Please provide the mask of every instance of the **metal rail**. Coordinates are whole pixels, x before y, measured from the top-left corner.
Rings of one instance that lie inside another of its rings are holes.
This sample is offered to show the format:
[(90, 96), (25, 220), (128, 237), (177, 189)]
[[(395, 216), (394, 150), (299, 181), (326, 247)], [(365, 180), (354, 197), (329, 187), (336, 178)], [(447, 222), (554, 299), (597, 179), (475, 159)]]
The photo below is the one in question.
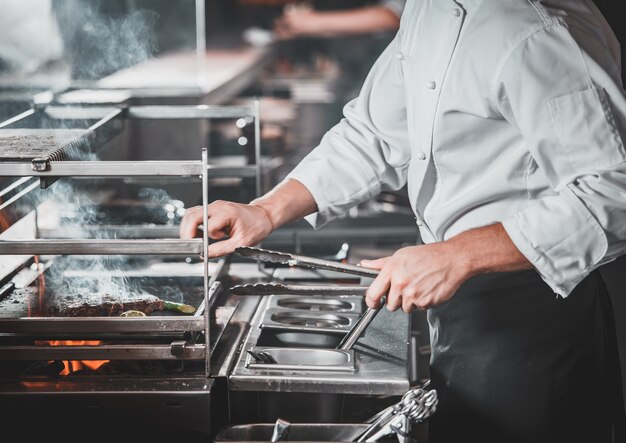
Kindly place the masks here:
[(156, 239), (132, 239), (124, 240), (116, 239), (98, 240), (94, 239), (80, 240), (0, 240), (0, 255), (145, 255), (198, 255), (202, 253), (202, 240)]
[(204, 318), (193, 316), (186, 317), (174, 316), (153, 317), (130, 317), (126, 318), (110, 317), (32, 317), (0, 319), (0, 333), (25, 334), (39, 334), (46, 333), (69, 334), (113, 333), (176, 332), (200, 332), (205, 330)]
[(140, 344), (138, 345), (108, 345), (86, 346), (0, 346), (0, 360), (124, 360), (200, 360), (206, 357), (206, 348), (204, 344), (199, 345), (183, 344), (178, 345), (172, 344)]
[(126, 108), (121, 108), (113, 106), (101, 106), (85, 107), (47, 106), (44, 111), (49, 117), (59, 119), (70, 119), (74, 120), (83, 119), (103, 119), (113, 112), (121, 113), (124, 112), (124, 118), (129, 119), (174, 119), (178, 120), (201, 119), (232, 119), (255, 116), (255, 108), (248, 106), (212, 106), (208, 105), (188, 106), (156, 106), (133, 106)]

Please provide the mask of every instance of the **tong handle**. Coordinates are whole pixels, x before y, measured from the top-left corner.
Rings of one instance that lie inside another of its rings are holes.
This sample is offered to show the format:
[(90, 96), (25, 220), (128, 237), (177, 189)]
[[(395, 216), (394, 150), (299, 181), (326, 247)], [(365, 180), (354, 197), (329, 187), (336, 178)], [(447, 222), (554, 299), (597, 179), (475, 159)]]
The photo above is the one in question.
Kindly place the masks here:
[(383, 297), (380, 302), (379, 308), (368, 308), (359, 318), (355, 324), (340, 342), (336, 349), (343, 350), (350, 350), (356, 342), (361, 336), (380, 311), (382, 307), (386, 302), (386, 297)]

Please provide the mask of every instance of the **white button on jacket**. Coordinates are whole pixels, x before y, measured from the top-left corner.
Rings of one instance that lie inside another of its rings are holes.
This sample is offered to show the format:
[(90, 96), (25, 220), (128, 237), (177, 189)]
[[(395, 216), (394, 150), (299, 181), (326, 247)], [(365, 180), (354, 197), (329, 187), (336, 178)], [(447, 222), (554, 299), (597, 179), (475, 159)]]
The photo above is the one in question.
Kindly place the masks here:
[[(407, 181), (411, 204), (424, 221), (420, 231), (424, 242), (442, 241), (471, 228), (502, 222), (512, 240), (556, 293), (566, 296), (592, 270), (626, 252), (626, 155), (623, 141), (626, 134), (626, 97), (620, 81), (618, 42), (591, 0), (548, 2), (532, 0), (417, 0), (407, 3), (396, 38), (375, 63), (358, 97), (345, 106), (345, 118), (326, 134), (319, 145), (288, 176), (303, 183), (313, 194), (320, 212), (308, 219), (317, 227), (386, 189), (400, 189)], [(434, 79), (439, 79), (434, 90), (423, 87)], [(428, 150), (429, 161), (420, 161), (422, 151)], [(462, 21), (453, 12), (462, 5)], [(396, 60), (395, 53), (403, 53), (405, 61)]]

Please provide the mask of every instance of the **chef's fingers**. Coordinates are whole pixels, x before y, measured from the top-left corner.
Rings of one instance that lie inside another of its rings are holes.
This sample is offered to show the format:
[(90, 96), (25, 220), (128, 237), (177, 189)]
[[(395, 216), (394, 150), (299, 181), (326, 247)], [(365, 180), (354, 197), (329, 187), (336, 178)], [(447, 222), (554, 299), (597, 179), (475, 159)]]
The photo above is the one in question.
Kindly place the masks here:
[(233, 252), (235, 248), (239, 246), (238, 242), (231, 238), (220, 241), (219, 242), (211, 243), (208, 248), (208, 258), (215, 258), (223, 256)]
[(382, 269), (385, 264), (390, 257), (388, 256), (389, 257), (385, 257), (373, 260), (361, 260), (360, 264), (361, 266), (373, 269), (377, 269), (378, 270)]
[(198, 226), (203, 224), (203, 206), (198, 206), (187, 209), (184, 214), (179, 227), (179, 234), (182, 239), (191, 239), (197, 237)]
[(373, 308), (378, 308), (380, 304), (380, 300), (388, 291), (390, 287), (390, 277), (387, 272), (383, 270), (374, 280), (366, 292), (366, 296), (365, 300), (368, 307)]
[(403, 304), (402, 289), (397, 285), (391, 284), (387, 298), (386, 306), (389, 311), (393, 312), (398, 310)]
[(217, 215), (219, 216), (210, 217), (205, 226), (208, 236), (212, 239), (219, 240), (229, 235), (232, 220), (230, 218), (223, 215)]

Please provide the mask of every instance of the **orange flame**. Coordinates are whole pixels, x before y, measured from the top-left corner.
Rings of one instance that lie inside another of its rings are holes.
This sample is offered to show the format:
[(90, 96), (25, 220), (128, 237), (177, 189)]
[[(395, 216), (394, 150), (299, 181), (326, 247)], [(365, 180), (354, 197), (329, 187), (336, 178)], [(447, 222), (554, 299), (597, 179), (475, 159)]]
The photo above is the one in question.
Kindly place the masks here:
[[(98, 369), (103, 365), (109, 362), (109, 360), (76, 360), (72, 361), (63, 361), (64, 368), (58, 375), (67, 376), (74, 372), (87, 368), (94, 371)], [(101, 344), (101, 341), (97, 340), (51, 340), (49, 341), (37, 341), (34, 343), (38, 345), (61, 346), (97, 346)], [(52, 361), (48, 362), (52, 364)]]

